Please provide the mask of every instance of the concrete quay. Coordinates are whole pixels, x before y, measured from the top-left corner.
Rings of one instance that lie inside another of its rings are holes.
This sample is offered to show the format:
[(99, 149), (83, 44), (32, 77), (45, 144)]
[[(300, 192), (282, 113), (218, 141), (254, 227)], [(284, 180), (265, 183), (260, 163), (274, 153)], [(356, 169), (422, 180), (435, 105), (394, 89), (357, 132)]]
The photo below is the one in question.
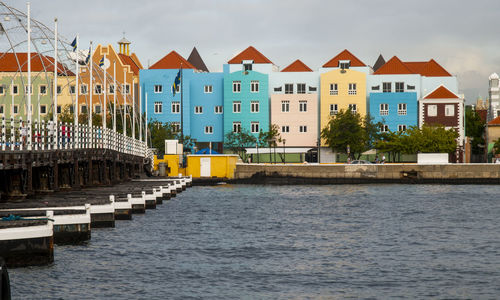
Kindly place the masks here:
[(500, 164), (449, 164), (435, 165), (413, 164), (374, 164), (360, 165), (336, 164), (237, 164), (235, 172), (235, 178), (228, 182), (235, 183), (278, 184), (344, 184), (367, 183), (404, 183), (427, 184), (500, 184)]

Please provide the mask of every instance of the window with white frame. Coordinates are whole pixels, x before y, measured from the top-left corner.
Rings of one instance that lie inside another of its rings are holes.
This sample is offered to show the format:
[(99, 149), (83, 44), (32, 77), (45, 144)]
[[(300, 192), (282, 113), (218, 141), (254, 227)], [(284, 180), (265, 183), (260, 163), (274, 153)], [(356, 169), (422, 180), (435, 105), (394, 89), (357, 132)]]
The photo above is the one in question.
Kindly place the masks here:
[(162, 112), (162, 102), (158, 101), (156, 102), (154, 102), (154, 113), (157, 114), (161, 114)]
[(276, 87), (274, 88), (274, 92), (282, 92), (282, 87), (280, 86), (281, 87)]
[(380, 132), (389, 132), (389, 126), (385, 124), (383, 124), (382, 126), (381, 124), (381, 128)]
[(407, 104), (405, 103), (399, 103), (398, 106), (398, 115), (407, 115)]
[(350, 109), (352, 113), (357, 113), (357, 104), (349, 104), (349, 109)]
[(178, 101), (173, 101), (171, 104), (171, 112), (174, 114), (179, 114), (180, 112), (180, 102)]
[(241, 91), (241, 81), (233, 81), (233, 93), (240, 93)]
[(437, 116), (437, 105), (428, 105), (427, 108), (427, 116), (429, 116), (433, 117)]
[(241, 122), (233, 122), (233, 133), (240, 133), (241, 131)]
[(356, 83), (349, 83), (349, 87), (348, 94), (351, 95), (356, 95), (357, 93), (357, 87)]
[(383, 93), (390, 93), (392, 89), (392, 83), (390, 82), (383, 82)]
[(76, 89), (75, 85), (70, 85), (70, 93), (71, 95), (75, 94)]
[(336, 115), (338, 112), (338, 104), (330, 104), (330, 115)]
[(80, 108), (81, 113), (87, 113), (87, 106), (85, 105), (81, 105)]
[(376, 85), (378, 86), (373, 86), (372, 85), (371, 90), (380, 90), (380, 85)]
[(383, 103), (379, 105), (379, 113), (381, 116), (384, 115), (388, 115), (389, 113), (389, 104)]
[(125, 84), (123, 85), (122, 86), (122, 93), (127, 95), (130, 94), (130, 86), (129, 84)]
[(300, 133), (304, 133), (307, 132), (307, 126), (303, 125), (299, 126), (299, 131)]
[(212, 93), (213, 91), (213, 86), (211, 85), (205, 85), (204, 88), (204, 93)]
[(40, 85), (39, 88), (39, 94), (42, 95), (46, 95), (47, 93), (47, 86), (45, 85)]
[(407, 85), (407, 89), (410, 90), (415, 90), (415, 85)]
[(18, 105), (14, 105), (13, 108), (13, 114), (18, 114), (19, 109), (18, 111)]
[(84, 95), (88, 93), (88, 86), (86, 84), (82, 84), (80, 87), (80, 92), (83, 96)]
[(338, 84), (336, 83), (331, 83), (330, 86), (330, 95), (338, 95)]
[(195, 114), (202, 114), (203, 112), (203, 107), (201, 106), (195, 106)]
[(288, 133), (289, 131), (289, 126), (288, 125), (284, 125), (283, 127), (282, 125), (282, 131), (281, 129), (282, 133)]
[(251, 63), (242, 64), (244, 65), (244, 71), (251, 71), (252, 69), (252, 65)]
[(0, 106), (0, 114), (3, 115), (4, 113), (4, 106), (2, 103)]
[(57, 93), (59, 96), (62, 92), (62, 87), (63, 86), (59, 85), (55, 88), (57, 88)]
[(47, 106), (45, 105), (40, 105), (40, 114), (45, 115), (47, 112)]
[(11, 92), (13, 95), (17, 95), (19, 92), (19, 90), (18, 85), (12, 85), (11, 88)]
[(445, 116), (455, 116), (455, 105), (453, 104), (449, 104), (445, 105)]
[(281, 102), (281, 111), (284, 112), (289, 112), (290, 108), (290, 101), (286, 100), (282, 101)]
[(298, 83), (297, 86), (297, 94), (305, 94), (306, 92), (306, 84), (304, 83)]
[(251, 92), (255, 93), (259, 92), (259, 81), (251, 81)]
[(233, 113), (241, 113), (241, 101), (233, 101)]
[(32, 92), (32, 85), (30, 86), (26, 85), (25, 88), (25, 94), (31, 94)]
[(4, 85), (0, 85), (0, 95), (4, 95), (5, 94), (5, 90)]
[(110, 84), (108, 87), (108, 93), (112, 95), (113, 94), (115, 93), (115, 88), (114, 84)]
[[(94, 107), (94, 111), (96, 114), (100, 114), (101, 112), (101, 105), (95, 105)], [(59, 111), (60, 107), (58, 105), (58, 113), (60, 113)]]
[(173, 133), (179, 133), (180, 131), (180, 122), (172, 122), (171, 124)]
[(399, 93), (404, 92), (404, 86), (405, 86), (404, 82), (396, 82), (395, 85), (395, 92)]
[(258, 133), (259, 131), (259, 122), (251, 122), (251, 133)]
[(259, 101), (251, 101), (251, 113), (258, 113), (259, 111)]
[(285, 84), (285, 94), (293, 94), (294, 88), (293, 86), (295, 85), (292, 84)]
[(204, 129), (205, 134), (213, 134), (213, 126), (205, 126), (205, 131)]
[(154, 85), (154, 93), (162, 93), (163, 91), (163, 86), (161, 85)]
[(404, 124), (400, 125), (402, 124), (398, 125), (398, 131), (403, 132), (407, 130), (407, 125)]
[(61, 114), (62, 110), (62, 106), (60, 105), (58, 105), (56, 109), (57, 113), (57, 114)]
[(214, 113), (217, 114), (222, 114), (223, 112), (223, 106), (215, 106), (214, 109)]
[(307, 101), (299, 101), (299, 112), (307, 112)]
[(97, 95), (102, 93), (102, 86), (100, 84), (96, 84), (94, 87), (94, 94), (98, 94)]
[(349, 69), (350, 65), (350, 61), (339, 61), (339, 68), (344, 70), (345, 69)]

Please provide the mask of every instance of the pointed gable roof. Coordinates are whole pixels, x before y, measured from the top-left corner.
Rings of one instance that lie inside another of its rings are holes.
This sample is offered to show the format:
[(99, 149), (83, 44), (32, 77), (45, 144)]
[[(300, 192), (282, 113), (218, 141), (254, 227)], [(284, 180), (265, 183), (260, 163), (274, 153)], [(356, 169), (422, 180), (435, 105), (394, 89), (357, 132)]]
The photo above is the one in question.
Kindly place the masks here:
[(142, 67), (139, 62), (136, 62), (133, 58), (132, 56), (128, 56), (124, 54), (120, 53), (118, 55), (120, 59), (124, 65), (129, 65), (131, 70), (134, 74), (135, 75), (139, 75), (139, 70), (143, 68)]
[(298, 59), (281, 71), (282, 72), (312, 72), (312, 69), (311, 69), (300, 60)]
[(386, 63), (385, 59), (383, 58), (382, 54), (380, 54), (373, 67), (373, 71), (375, 72), (382, 66)]
[[(10, 52), (2, 53), (0, 51), (0, 72), (27, 72), (28, 66), (28, 53), (14, 53)], [(37, 53), (31, 52), (31, 72), (54, 72), (54, 58)], [(75, 74), (64, 65), (59, 62), (57, 64), (58, 75), (64, 75), (72, 76)]]
[(255, 63), (268, 63), (272, 64), (272, 62), (266, 57), (256, 49), (252, 46), (250, 46), (227, 62), (229, 63), (227, 64), (241, 64), (243, 60), (251, 60)]
[(432, 77), (438, 77), (445, 76), (443, 77), (453, 76), (448, 72), (440, 65), (433, 59), (432, 59), (427, 62), (405, 62), (406, 66), (415, 73), (420, 74), (423, 76)]
[(187, 60), (189, 62), (200, 71), (209, 72), (209, 71), (201, 57), (196, 48), (195, 46)]
[(415, 73), (411, 71), (397, 56), (393, 56), (391, 59), (382, 66), (375, 72), (374, 71), (374, 75), (391, 74), (411, 74)]
[(366, 65), (360, 60), (350, 52), (346, 49), (340, 53), (336, 56), (323, 65), (324, 68), (333, 67), (339, 67), (339, 61), (344, 60), (349, 60), (350, 62), (350, 66), (353, 67), (365, 67)]
[(158, 61), (149, 68), (150, 69), (180, 69), (182, 63), (182, 68), (187, 69), (196, 69), (193, 65), (186, 60), (180, 55), (175, 51), (171, 51), (171, 52)]
[(497, 116), (497, 117), (489, 122), (488, 121), (488, 125), (500, 125), (500, 116)]
[(442, 85), (441, 85), (432, 92), (423, 98), (426, 99), (459, 99), (459, 97), (457, 95), (450, 91)]

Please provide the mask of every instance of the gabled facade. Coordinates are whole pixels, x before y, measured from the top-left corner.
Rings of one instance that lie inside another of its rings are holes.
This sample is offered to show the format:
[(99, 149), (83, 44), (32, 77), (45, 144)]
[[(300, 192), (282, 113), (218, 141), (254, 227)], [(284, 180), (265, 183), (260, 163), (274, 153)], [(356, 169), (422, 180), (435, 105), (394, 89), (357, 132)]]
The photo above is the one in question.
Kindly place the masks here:
[[(164, 123), (172, 123), (178, 132), (182, 132), (185, 136), (189, 136), (199, 143), (222, 143), (223, 139), (223, 73), (208, 73), (198, 69), (176, 52), (172, 51), (153, 65), (149, 69), (140, 71), (140, 78), (143, 100), (147, 96), (147, 111), (149, 121), (158, 121)], [(182, 67), (181, 83), (175, 96), (172, 89), (174, 80)], [(146, 107), (144, 100), (143, 112)], [(212, 147), (218, 148), (216, 144)]]
[(454, 128), (459, 134), (458, 143), (460, 147), (463, 146), (464, 134), (464, 100), (454, 93), (449, 90), (444, 86), (440, 86), (430, 93), (424, 96), (419, 102), (419, 111), (420, 115), (419, 120), (419, 126), (421, 127), (425, 124), (433, 125), (434, 124), (444, 125), (447, 129)]
[[(320, 104), (320, 130), (326, 127), (331, 117), (335, 115), (338, 111), (351, 109), (352, 112), (365, 116), (367, 112), (366, 78), (371, 69), (346, 49), (339, 54), (323, 65), (323, 67), (320, 71)], [(323, 140), (321, 145), (325, 145)]]
[(270, 60), (252, 46), (250, 46), (230, 60), (223, 66), (224, 72), (224, 135), (230, 132), (238, 132), (242, 129), (251, 133), (257, 138), (260, 131), (265, 132), (269, 130), (270, 122), (269, 88), (269, 74), (277, 69)]
[(318, 94), (319, 80), (317, 72), (314, 72), (307, 66), (299, 60), (298, 59), (280, 72), (273, 72), (270, 76), (270, 85), (269, 89), (271, 94), (271, 124), (277, 124), (281, 138), (285, 140), (284, 145), (288, 147), (316, 147), (318, 140)]

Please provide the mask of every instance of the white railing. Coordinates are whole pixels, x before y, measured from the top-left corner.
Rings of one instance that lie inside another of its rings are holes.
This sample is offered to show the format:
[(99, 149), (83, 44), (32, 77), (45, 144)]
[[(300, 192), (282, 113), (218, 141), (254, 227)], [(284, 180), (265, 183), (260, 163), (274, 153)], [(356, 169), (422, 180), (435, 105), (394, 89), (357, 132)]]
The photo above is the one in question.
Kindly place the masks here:
[(108, 149), (117, 151), (123, 153), (144, 157), (151, 157), (151, 152), (146, 146), (145, 142), (134, 139), (112, 130), (94, 126), (82, 125), (75, 126), (71, 123), (58, 122), (56, 125), (53, 121), (46, 122), (42, 120), (39, 125), (38, 121), (33, 122), (32, 126), (21, 118), (14, 118), (6, 119), (2, 116), (0, 135), (1, 151), (15, 151), (32, 150), (37, 151), (63, 149)]

